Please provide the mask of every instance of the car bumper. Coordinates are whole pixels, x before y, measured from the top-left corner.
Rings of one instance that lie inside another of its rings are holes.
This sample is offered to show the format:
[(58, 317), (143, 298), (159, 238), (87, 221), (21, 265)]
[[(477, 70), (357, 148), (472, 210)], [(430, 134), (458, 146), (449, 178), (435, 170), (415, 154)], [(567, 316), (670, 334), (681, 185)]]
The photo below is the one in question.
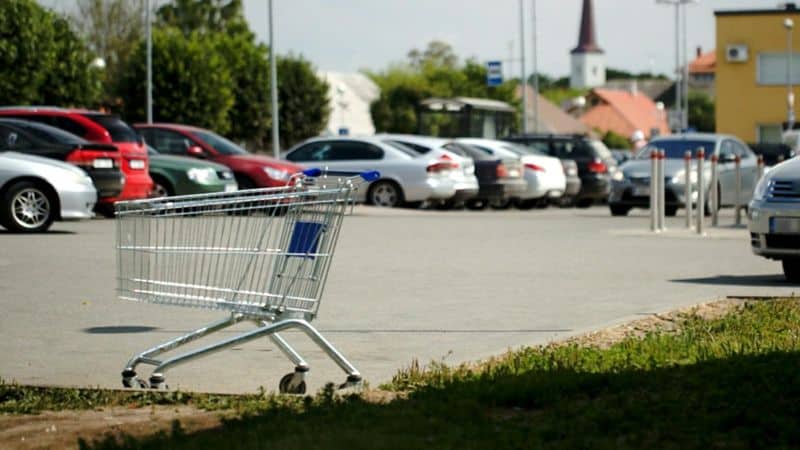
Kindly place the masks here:
[(562, 197), (566, 190), (566, 180), (563, 175), (559, 176), (537, 173), (526, 170), (525, 180), (526, 186), (524, 190), (517, 198), (524, 200), (537, 199), (545, 197), (554, 198)]
[(522, 179), (516, 179), (514, 180), (504, 180), (491, 183), (485, 183), (480, 185), (477, 198), (484, 199), (489, 201), (494, 200), (502, 200), (512, 198), (518, 198), (527, 188), (527, 183)]
[(94, 186), (80, 184), (60, 185), (58, 190), (60, 209), (60, 220), (69, 220), (88, 219), (94, 217), (94, 208), (97, 201), (97, 192)]
[(123, 171), (125, 178), (125, 183), (121, 192), (117, 197), (106, 198), (102, 199), (104, 203), (125, 200), (148, 198), (152, 190), (153, 184), (152, 180), (147, 171), (142, 169), (133, 170)]
[(460, 180), (454, 184), (455, 192), (451, 199), (459, 202), (468, 200), (477, 197), (480, 189), (476, 176), (472, 176), (467, 178)]
[(753, 200), (748, 207), (749, 229), (751, 237), (751, 247), (754, 254), (773, 259), (800, 258), (800, 204), (792, 202), (780, 203)]
[(577, 197), (584, 199), (603, 200), (607, 199), (611, 190), (611, 183), (609, 177), (595, 176), (588, 176), (580, 179), (581, 183), (580, 190)]
[(114, 170), (86, 170), (92, 180), (96, 189), (98, 198), (100, 202), (105, 202), (111, 198), (118, 197), (123, 190), (125, 183), (125, 177), (120, 171)]
[[(634, 185), (626, 181), (624, 182), (614, 182), (608, 198), (610, 204), (636, 207), (649, 208), (650, 202), (649, 186)], [(685, 207), (685, 186), (671, 183), (664, 186), (665, 196), (665, 202), (666, 206)], [(697, 190), (692, 190), (692, 203), (697, 204)]]
[(233, 192), (238, 190), (238, 186), (235, 180), (224, 181), (226, 182), (221, 181), (214, 183), (205, 183), (187, 182), (178, 184), (175, 188), (175, 195), (186, 195), (225, 192)]
[(577, 196), (581, 189), (582, 184), (580, 178), (576, 176), (572, 177), (566, 177), (566, 186), (564, 196), (571, 197)]
[(457, 192), (455, 185), (449, 178), (428, 178), (425, 183), (425, 196), (424, 200), (444, 200), (452, 198)]

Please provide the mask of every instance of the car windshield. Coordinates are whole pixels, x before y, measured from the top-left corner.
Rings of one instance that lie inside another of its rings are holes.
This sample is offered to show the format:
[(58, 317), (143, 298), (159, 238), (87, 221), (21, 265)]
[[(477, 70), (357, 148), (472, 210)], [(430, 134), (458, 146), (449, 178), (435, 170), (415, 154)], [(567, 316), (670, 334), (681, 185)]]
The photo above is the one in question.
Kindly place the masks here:
[(85, 116), (102, 127), (107, 130), (113, 142), (141, 142), (141, 138), (137, 132), (116, 116), (101, 114), (86, 114)]
[(415, 158), (421, 155), (408, 146), (397, 142), (388, 140), (384, 140), (383, 143), (406, 154), (406, 155)]
[(715, 141), (701, 140), (669, 139), (662, 139), (649, 144), (640, 151), (635, 158), (640, 159), (649, 159), (652, 149), (656, 148), (664, 151), (667, 159), (683, 159), (687, 150), (692, 152), (692, 158), (696, 157), (697, 149), (702, 147), (705, 152), (705, 158), (709, 160), (715, 148)]
[(593, 149), (598, 157), (605, 160), (613, 159), (613, 156), (610, 151), (603, 142), (596, 140), (590, 140), (590, 144)]
[(249, 153), (247, 151), (229, 140), (210, 131), (193, 131), (193, 135), (206, 143), (222, 154), (229, 155), (244, 155)]
[(64, 144), (84, 144), (88, 142), (84, 139), (75, 135), (57, 128), (39, 124), (27, 124), (23, 125), (17, 124), (16, 125), (37, 138), (49, 143)]

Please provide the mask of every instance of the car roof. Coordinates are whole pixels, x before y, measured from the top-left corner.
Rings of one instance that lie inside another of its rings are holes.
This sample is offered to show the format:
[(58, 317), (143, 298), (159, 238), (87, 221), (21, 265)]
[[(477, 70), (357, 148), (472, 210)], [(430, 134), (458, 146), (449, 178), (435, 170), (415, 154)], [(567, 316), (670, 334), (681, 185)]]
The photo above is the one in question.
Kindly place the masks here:
[(53, 106), (45, 106), (47, 105), (39, 106), (35, 105), (33, 106), (4, 106), (0, 107), (0, 111), (36, 112), (45, 112), (67, 114), (97, 114), (112, 115), (100, 111), (90, 110), (82, 108), (65, 108)]
[(381, 145), (385, 145), (382, 138), (378, 136), (343, 136), (334, 135), (330, 136), (321, 136), (310, 138), (302, 142), (303, 144), (320, 141), (344, 141), (365, 142), (381, 146)]
[(376, 137), (384, 139), (404, 141), (410, 142), (421, 145), (425, 145), (439, 147), (447, 143), (452, 141), (452, 139), (430, 136), (403, 134), (377, 134)]
[(176, 130), (189, 131), (214, 131), (203, 128), (190, 125), (171, 123), (165, 123), (158, 122), (154, 123), (136, 123), (132, 125), (135, 128), (160, 128)]
[(734, 136), (726, 134), (708, 133), (684, 133), (680, 134), (675, 134), (657, 137), (652, 139), (650, 142), (652, 142), (682, 140), (711, 140), (716, 141), (728, 138), (737, 140), (739, 139)]

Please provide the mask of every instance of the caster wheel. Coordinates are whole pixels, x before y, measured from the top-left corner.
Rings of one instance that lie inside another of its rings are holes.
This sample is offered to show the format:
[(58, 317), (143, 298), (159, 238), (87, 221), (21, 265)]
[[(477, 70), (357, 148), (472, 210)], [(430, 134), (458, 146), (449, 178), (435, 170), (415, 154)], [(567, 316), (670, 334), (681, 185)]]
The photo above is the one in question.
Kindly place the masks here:
[(128, 379), (123, 377), (122, 383), (125, 388), (136, 388), (147, 389), (151, 386), (144, 380), (138, 378)]
[(168, 388), (165, 381), (165, 377), (160, 375), (152, 375), (149, 380), (149, 387), (154, 390), (164, 390)]
[(345, 382), (339, 385), (338, 389), (341, 390), (351, 388), (357, 388), (361, 386), (362, 379), (360, 375), (352, 375), (347, 378)]
[(279, 383), (279, 392), (289, 394), (305, 394), (306, 390), (306, 384), (304, 380), (303, 380), (298, 383), (292, 383), (293, 380), (297, 373), (289, 373), (282, 377)]

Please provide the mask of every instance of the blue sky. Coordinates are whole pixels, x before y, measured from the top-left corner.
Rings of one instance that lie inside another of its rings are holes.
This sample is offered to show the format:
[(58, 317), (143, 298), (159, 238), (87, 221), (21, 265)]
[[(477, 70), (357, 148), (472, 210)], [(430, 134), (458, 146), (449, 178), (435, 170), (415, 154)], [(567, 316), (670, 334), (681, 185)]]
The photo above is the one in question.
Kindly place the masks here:
[[(321, 70), (354, 71), (364, 68), (380, 70), (393, 61), (400, 61), (411, 48), (423, 48), (430, 40), (439, 39), (450, 43), (460, 57), (475, 57), (482, 61), (497, 59), (519, 58), (519, 0), (274, 0), (277, 50), (282, 53), (302, 54)], [(633, 71), (653, 70), (670, 74), (674, 67), (674, 7), (656, 4), (656, 0), (595, 0), (596, 24), (599, 44), (606, 51), (608, 66)], [(540, 71), (561, 77), (569, 72), (569, 50), (576, 45), (582, 0), (537, 0)], [(700, 0), (688, 9), (688, 45), (692, 54), (698, 44), (707, 50), (714, 47), (714, 9), (775, 8), (779, 0)], [(244, 0), (246, 18), (260, 39), (266, 41), (268, 35), (267, 0)], [(532, 0), (524, 0), (526, 34), (525, 44), (529, 69), (532, 60), (531, 9)], [(64, 10), (72, 8), (76, 0), (39, 0), (42, 4)], [(514, 76), (519, 72), (518, 62), (513, 62)], [(160, 4), (166, 0), (152, 0)]]

